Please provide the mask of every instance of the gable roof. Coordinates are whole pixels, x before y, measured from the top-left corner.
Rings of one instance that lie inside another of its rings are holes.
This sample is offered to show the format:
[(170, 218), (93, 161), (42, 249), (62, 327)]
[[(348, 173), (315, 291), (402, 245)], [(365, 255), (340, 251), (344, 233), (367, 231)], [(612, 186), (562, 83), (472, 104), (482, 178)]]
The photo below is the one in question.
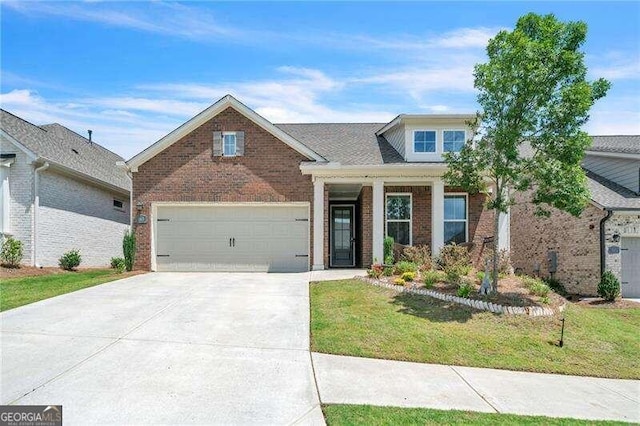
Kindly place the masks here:
[(612, 135), (608, 136), (592, 136), (592, 145), (586, 151), (590, 151), (629, 154), (640, 154), (640, 135)]
[(89, 178), (126, 191), (130, 191), (130, 183), (125, 171), (116, 166), (116, 162), (124, 160), (123, 158), (98, 144), (87, 139), (59, 124), (53, 124), (37, 126), (22, 119), (4, 110), (0, 110), (0, 128), (23, 147), (36, 156)]
[(275, 124), (281, 129), (331, 162), (337, 162), (343, 165), (378, 165), (392, 163), (405, 163), (404, 159), (389, 143), (383, 136), (376, 136), (376, 131), (386, 123), (315, 123), (311, 124)]
[(226, 95), (215, 103), (150, 146), (130, 159), (126, 163), (132, 171), (136, 171), (138, 167), (190, 133), (229, 107), (233, 108), (262, 128), (288, 145), (292, 148), (308, 158), (317, 161), (325, 161), (327, 160), (305, 145), (280, 129), (232, 96)]
[(618, 210), (640, 210), (640, 196), (632, 191), (595, 173), (585, 169), (587, 177), (587, 182), (591, 195), (591, 200), (603, 208)]

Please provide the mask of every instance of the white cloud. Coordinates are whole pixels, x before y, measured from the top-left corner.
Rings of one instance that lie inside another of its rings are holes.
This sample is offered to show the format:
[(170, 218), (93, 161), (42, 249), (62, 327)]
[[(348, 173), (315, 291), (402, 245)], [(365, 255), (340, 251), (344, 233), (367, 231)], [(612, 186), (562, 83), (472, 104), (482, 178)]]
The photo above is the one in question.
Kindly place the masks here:
[(636, 57), (634, 58), (629, 58), (609, 60), (602, 60), (607, 65), (597, 65), (589, 69), (590, 76), (593, 78), (604, 78), (612, 81), (619, 80), (636, 80), (640, 79), (640, 57)]

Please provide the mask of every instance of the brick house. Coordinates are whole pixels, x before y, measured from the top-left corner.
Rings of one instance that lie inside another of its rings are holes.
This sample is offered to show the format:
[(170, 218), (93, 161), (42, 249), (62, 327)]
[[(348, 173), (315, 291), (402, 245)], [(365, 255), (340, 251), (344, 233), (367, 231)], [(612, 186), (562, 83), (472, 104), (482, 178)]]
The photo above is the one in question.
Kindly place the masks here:
[(122, 238), (130, 223), (130, 180), (124, 171), (116, 166), (116, 162), (123, 160), (120, 156), (58, 124), (36, 126), (4, 110), (0, 110), (0, 239), (11, 236), (23, 242), (23, 263), (34, 266), (57, 266), (60, 255), (72, 249), (79, 249), (82, 257), (82, 266), (107, 266), (112, 256), (122, 256)]
[(562, 282), (569, 292), (595, 296), (600, 278), (604, 270), (610, 270), (620, 280), (622, 297), (640, 297), (640, 136), (594, 136), (592, 145), (586, 153), (583, 166), (586, 172), (592, 201), (578, 218), (559, 211), (553, 211), (549, 219), (534, 216), (534, 207), (529, 201), (528, 194), (521, 195), (511, 210), (511, 260), (516, 271), (544, 276), (552, 276)]
[[(429, 245), (436, 254), (446, 242), (468, 243), (475, 260), (482, 257), (486, 238), (492, 235), (492, 212), (484, 209), (484, 196), (470, 194), (445, 186), (441, 176), (447, 170), (441, 155), (443, 151), (458, 150), (470, 134), (465, 122), (472, 117), (465, 115), (401, 115), (389, 123), (309, 124), (273, 124), (228, 95), (122, 165), (133, 174), (132, 206), (138, 245), (136, 264), (138, 268), (161, 271), (303, 271), (336, 267), (365, 267), (383, 259), (383, 240), (385, 235), (393, 236), (396, 242), (408, 245)], [(509, 216), (501, 218), (504, 248), (508, 248)]]

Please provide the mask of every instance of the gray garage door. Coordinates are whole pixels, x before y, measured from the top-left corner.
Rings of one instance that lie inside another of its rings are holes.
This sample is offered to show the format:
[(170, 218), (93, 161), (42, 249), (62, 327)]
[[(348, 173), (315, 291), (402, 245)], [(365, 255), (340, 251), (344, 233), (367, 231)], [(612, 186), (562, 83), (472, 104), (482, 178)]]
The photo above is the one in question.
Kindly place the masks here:
[(623, 297), (632, 298), (640, 298), (640, 238), (626, 237), (621, 239), (621, 266), (622, 268), (621, 293)]
[(260, 206), (233, 206), (158, 206), (155, 222), (156, 260), (157, 271), (254, 271), (277, 272), (300, 272), (309, 270), (309, 226), (307, 206), (276, 205)]

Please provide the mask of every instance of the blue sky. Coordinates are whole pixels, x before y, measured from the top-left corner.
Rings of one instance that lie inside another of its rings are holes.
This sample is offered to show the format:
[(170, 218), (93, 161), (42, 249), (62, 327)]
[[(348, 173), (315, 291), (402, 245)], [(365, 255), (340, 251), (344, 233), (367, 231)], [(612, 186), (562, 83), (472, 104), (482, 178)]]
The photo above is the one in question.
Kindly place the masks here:
[(1, 107), (39, 125), (56, 121), (82, 134), (93, 128), (94, 139), (127, 159), (229, 92), (273, 122), (318, 122), (387, 121), (400, 113), (439, 113), (476, 111), (472, 72), (475, 63), (484, 61), (486, 41), (500, 30), (512, 28), (519, 16), (528, 12), (553, 13), (563, 20), (584, 20), (589, 26), (588, 40), (584, 48), (591, 78), (606, 77), (614, 84), (608, 96), (594, 107), (587, 130), (594, 134), (640, 134), (640, 2), (578, 2), (558, 3), (532, 2), (292, 3), (196, 3), (41, 2), (1, 2)]

